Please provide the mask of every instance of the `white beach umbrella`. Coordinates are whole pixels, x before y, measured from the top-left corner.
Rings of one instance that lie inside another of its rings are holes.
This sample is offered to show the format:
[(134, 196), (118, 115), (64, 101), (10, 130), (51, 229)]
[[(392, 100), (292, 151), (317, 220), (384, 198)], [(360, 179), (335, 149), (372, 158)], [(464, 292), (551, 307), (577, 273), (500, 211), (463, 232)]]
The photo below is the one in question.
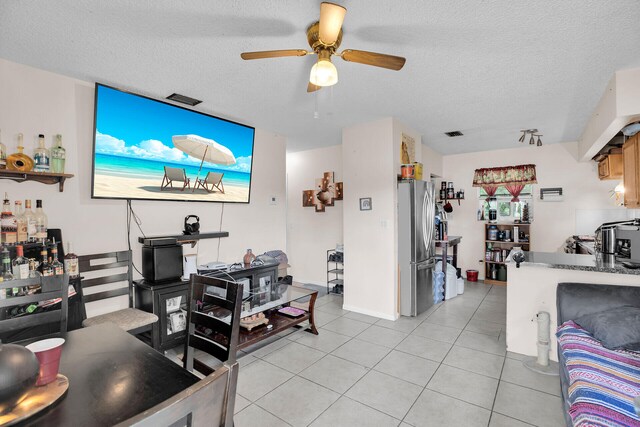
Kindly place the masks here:
[[(201, 162), (196, 179), (196, 184), (198, 179), (204, 162), (223, 165), (232, 165), (236, 163), (236, 159), (231, 150), (213, 140), (196, 135), (173, 135), (172, 140), (174, 146), (188, 155), (201, 160)], [(192, 192), (195, 191), (196, 186), (194, 185)]]
[(231, 150), (213, 140), (196, 135), (173, 135), (172, 140), (174, 146), (185, 153), (204, 162), (204, 161), (215, 164), (226, 165), (232, 165), (236, 163), (235, 157)]

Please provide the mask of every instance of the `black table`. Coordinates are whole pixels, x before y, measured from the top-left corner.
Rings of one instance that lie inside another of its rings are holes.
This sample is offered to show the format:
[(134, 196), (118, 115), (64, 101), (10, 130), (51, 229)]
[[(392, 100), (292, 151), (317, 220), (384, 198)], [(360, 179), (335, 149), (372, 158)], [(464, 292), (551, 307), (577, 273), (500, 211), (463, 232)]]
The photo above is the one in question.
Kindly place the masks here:
[(60, 370), (69, 380), (69, 389), (66, 395), (51, 408), (27, 420), (24, 425), (35, 426), (103, 426), (112, 425), (125, 420), (167, 399), (197, 382), (198, 378), (126, 332), (111, 324), (102, 324), (67, 333), (62, 355)]

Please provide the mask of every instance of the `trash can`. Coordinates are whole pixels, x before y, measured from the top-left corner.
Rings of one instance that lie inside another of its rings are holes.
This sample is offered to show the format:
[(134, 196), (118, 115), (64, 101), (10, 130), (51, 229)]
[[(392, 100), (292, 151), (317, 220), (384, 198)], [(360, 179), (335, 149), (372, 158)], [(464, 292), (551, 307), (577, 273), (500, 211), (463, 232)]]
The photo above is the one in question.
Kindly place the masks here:
[(466, 270), (467, 280), (471, 282), (477, 282), (478, 280), (478, 270)]

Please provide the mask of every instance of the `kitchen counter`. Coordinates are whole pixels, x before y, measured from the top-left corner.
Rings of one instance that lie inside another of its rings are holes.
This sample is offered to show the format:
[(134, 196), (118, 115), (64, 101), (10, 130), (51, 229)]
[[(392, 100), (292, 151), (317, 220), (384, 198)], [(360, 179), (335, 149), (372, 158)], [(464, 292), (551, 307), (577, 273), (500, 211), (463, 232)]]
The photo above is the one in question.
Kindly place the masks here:
[(582, 254), (531, 252), (524, 252), (525, 258), (525, 263), (540, 266), (559, 269), (600, 272), (606, 273), (623, 274), (640, 275), (640, 269), (632, 269), (624, 267), (619, 261), (604, 257), (600, 254), (596, 255)]
[(612, 260), (604, 259), (600, 256), (580, 254), (529, 252), (524, 252), (525, 260), (518, 269), (515, 262), (507, 262), (509, 282), (507, 286), (507, 308), (506, 331), (507, 350), (534, 357), (537, 353), (537, 329), (536, 314), (541, 311), (548, 312), (551, 320), (550, 331), (550, 359), (557, 362), (557, 341), (555, 335), (557, 320), (556, 294), (558, 283), (567, 282), (635, 286), (640, 286), (640, 270), (626, 268)]

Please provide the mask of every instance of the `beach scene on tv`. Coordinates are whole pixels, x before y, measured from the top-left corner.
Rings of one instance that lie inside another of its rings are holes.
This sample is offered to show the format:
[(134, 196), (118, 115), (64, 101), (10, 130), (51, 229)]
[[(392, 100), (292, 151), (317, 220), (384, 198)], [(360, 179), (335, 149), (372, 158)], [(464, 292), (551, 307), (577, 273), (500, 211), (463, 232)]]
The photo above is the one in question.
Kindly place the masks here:
[(96, 97), (93, 197), (104, 198), (174, 200), (230, 202), (249, 202), (254, 132), (252, 128), (107, 87), (98, 84)]

